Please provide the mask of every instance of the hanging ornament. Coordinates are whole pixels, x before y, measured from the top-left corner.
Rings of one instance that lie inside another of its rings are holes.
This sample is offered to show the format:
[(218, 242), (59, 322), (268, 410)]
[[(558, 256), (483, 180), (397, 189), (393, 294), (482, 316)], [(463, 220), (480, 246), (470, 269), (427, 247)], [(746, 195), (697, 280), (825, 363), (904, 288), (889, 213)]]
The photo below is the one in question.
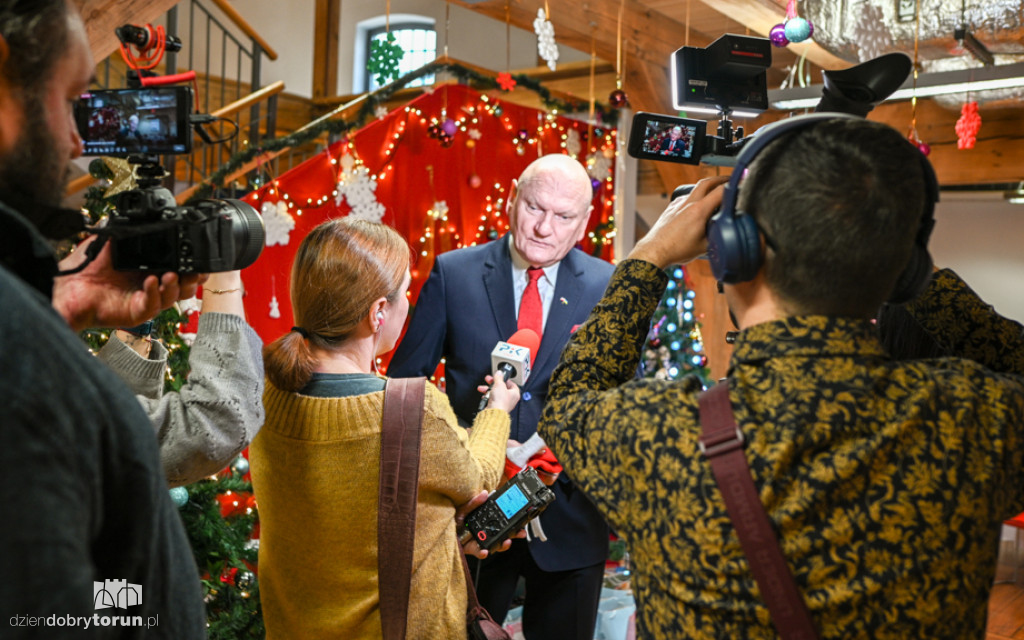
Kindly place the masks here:
[(582, 149), (581, 139), (579, 131), (575, 129), (569, 129), (566, 136), (565, 148), (569, 155), (575, 158), (578, 156)]
[(482, 180), (480, 176), (474, 173), (468, 177), (467, 182), (468, 186), (474, 189), (476, 189), (480, 187), (482, 183)]
[(955, 125), (955, 130), (958, 136), (957, 144), (957, 148), (961, 150), (974, 148), (976, 141), (976, 136), (980, 129), (982, 122), (978, 109), (978, 104), (975, 100), (965, 103), (962, 107), (960, 116)]
[(240, 476), (244, 476), (249, 470), (250, 466), (249, 462), (245, 457), (240, 455), (232, 462), (231, 467), (234, 474)]
[(443, 133), (449, 136), (455, 136), (458, 130), (458, 124), (453, 120), (448, 118), (443, 121), (441, 128)]
[[(512, 91), (517, 84), (515, 79), (507, 72), (500, 72), (497, 76), (496, 80), (501, 89), (505, 91)], [(500, 114), (496, 106), (495, 111), (496, 115)]]
[(290, 233), (295, 227), (295, 220), (289, 212), (287, 204), (284, 200), (280, 200), (275, 203), (268, 201), (262, 202), (261, 209), (265, 230), (265, 245), (269, 247), (276, 244), (283, 246), (289, 245)]
[(784, 33), (789, 42), (794, 43), (800, 43), (810, 38), (813, 32), (813, 25), (805, 19), (800, 17), (795, 17), (786, 21), (784, 29)]
[(384, 38), (377, 38), (371, 41), (367, 70), (374, 75), (377, 85), (383, 86), (399, 78), (399, 63), (405, 52), (396, 42), (394, 34), (388, 31)]
[(110, 187), (104, 192), (104, 196), (108, 198), (121, 192), (136, 188), (136, 184), (135, 165), (130, 165), (125, 158), (103, 157), (102, 161), (109, 169), (113, 174)]
[(547, 8), (538, 8), (537, 17), (533, 23), (535, 31), (538, 37), (538, 53), (539, 57), (546, 61), (550, 70), (555, 71), (559, 53), (554, 37), (554, 32), (553, 25), (548, 18)]
[(617, 108), (625, 107), (628, 103), (628, 98), (625, 92), (621, 89), (615, 89), (609, 96), (609, 102), (612, 107)]
[(378, 104), (374, 110), (375, 115), (378, 120), (383, 120), (388, 114), (388, 110), (384, 105)]
[(595, 151), (587, 157), (586, 166), (587, 173), (593, 180), (602, 181), (610, 174), (612, 167), (612, 161), (602, 152)]
[(277, 319), (281, 317), (280, 306), (275, 294), (273, 295), (270, 301), (269, 317), (273, 319)]
[(172, 501), (179, 508), (185, 506), (190, 498), (187, 489), (184, 487), (174, 487), (169, 490)]
[(246, 590), (250, 589), (253, 585), (255, 581), (255, 577), (253, 572), (243, 570), (238, 572), (235, 578), (235, 583), (238, 588)]
[[(798, 43), (809, 39), (813, 33), (813, 24), (797, 15), (796, 0), (787, 0), (786, 17), (784, 23), (774, 26), (770, 32), (769, 38), (773, 45), (780, 47), (785, 46), (790, 43)], [(781, 34), (778, 27), (782, 27)]]
[(787, 46), (790, 42), (786, 36), (785, 31), (785, 24), (780, 23), (772, 27), (769, 34), (769, 39), (772, 45), (779, 48)]

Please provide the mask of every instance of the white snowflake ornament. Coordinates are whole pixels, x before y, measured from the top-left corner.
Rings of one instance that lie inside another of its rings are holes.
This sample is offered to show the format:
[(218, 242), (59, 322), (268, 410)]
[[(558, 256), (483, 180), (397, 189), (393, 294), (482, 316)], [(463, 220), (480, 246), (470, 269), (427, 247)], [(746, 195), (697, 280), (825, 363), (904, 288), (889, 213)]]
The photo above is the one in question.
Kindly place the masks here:
[(375, 108), (375, 114), (378, 120), (383, 120), (387, 116), (388, 112), (387, 108), (383, 105), (377, 105)]
[(581, 138), (579, 132), (575, 129), (569, 129), (567, 132), (566, 143), (565, 147), (570, 156), (574, 157), (578, 157), (582, 149)]
[(275, 203), (264, 200), (261, 206), (261, 211), (263, 218), (266, 238), (265, 243), (268, 247), (277, 244), (283, 246), (288, 245), (290, 232), (295, 228), (295, 221), (289, 211), (286, 201), (281, 200)]
[(556, 64), (559, 54), (557, 46), (554, 39), (554, 31), (552, 23), (548, 20), (543, 8), (538, 9), (537, 17), (534, 21), (534, 28), (538, 38), (538, 55), (547, 62), (549, 68), (553, 71), (556, 69)]
[(587, 172), (590, 177), (599, 180), (604, 180), (609, 174), (611, 170), (612, 162), (605, 154), (598, 152), (593, 152), (587, 159)]
[(336, 205), (340, 205), (342, 200), (346, 200), (351, 209), (350, 215), (357, 218), (378, 222), (382, 220), (385, 210), (384, 205), (377, 201), (375, 194), (377, 183), (364, 164), (357, 164), (351, 155), (344, 155), (341, 160), (342, 171), (337, 186), (335, 199)]
[(427, 212), (434, 220), (447, 219), (449, 208), (445, 200), (440, 201), (435, 201), (432, 207)]

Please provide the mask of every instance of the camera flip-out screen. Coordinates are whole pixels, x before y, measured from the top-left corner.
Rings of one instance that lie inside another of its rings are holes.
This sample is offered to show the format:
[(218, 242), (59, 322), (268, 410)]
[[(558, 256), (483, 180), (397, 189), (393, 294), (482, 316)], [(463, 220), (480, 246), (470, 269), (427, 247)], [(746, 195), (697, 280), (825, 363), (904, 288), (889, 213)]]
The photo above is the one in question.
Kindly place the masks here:
[(75, 119), (84, 144), (84, 155), (126, 156), (130, 154), (151, 154), (155, 155), (188, 153), (191, 149), (192, 133), (188, 122), (192, 104), (192, 92), (188, 86), (159, 86), (134, 89), (117, 89), (92, 91), (81, 95), (75, 106)]
[(699, 164), (704, 148), (707, 122), (702, 120), (639, 112), (634, 117), (630, 133), (627, 150), (630, 155), (637, 158), (669, 161), (686, 164)]

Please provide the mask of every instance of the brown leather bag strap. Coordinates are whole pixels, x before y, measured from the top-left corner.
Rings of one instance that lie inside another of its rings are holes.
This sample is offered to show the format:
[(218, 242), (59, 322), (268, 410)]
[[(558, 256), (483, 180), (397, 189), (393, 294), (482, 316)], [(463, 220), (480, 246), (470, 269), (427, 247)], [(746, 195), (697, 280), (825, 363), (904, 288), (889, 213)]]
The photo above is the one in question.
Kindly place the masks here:
[(700, 449), (709, 460), (716, 480), (756, 582), (769, 609), (774, 626), (783, 640), (816, 640), (818, 636), (807, 608), (781, 550), (778, 539), (762, 504), (743, 451), (743, 436), (737, 425), (729, 400), (727, 381), (722, 381), (699, 396), (700, 419), (702, 426)]
[(379, 482), (378, 519), (378, 584), (383, 640), (401, 640), (405, 638), (412, 569), (425, 382), (425, 377), (400, 379), (388, 379), (385, 386)]

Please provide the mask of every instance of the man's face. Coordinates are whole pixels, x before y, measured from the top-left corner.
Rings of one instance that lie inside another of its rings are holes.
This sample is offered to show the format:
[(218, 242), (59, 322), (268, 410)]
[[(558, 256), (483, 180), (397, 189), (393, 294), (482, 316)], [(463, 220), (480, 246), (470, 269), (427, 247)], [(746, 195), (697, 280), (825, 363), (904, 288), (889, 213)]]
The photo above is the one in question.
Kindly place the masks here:
[(27, 91), (18, 91), (0, 81), (0, 189), (19, 194), (42, 204), (59, 205), (62, 199), (70, 160), (81, 155), (82, 145), (73, 116), (73, 105), (79, 95), (88, 88), (95, 67), (82, 21), (75, 9), (69, 8), (68, 45), (65, 53), (55, 64), (50, 75), (41, 88)]
[(589, 187), (557, 170), (538, 173), (521, 184), (513, 183), (514, 191), (508, 209), (515, 247), (520, 254), (531, 266), (544, 267), (557, 263), (583, 238), (591, 209)]
[(677, 127), (670, 130), (670, 136), (671, 140), (678, 140), (682, 134), (682, 130)]

